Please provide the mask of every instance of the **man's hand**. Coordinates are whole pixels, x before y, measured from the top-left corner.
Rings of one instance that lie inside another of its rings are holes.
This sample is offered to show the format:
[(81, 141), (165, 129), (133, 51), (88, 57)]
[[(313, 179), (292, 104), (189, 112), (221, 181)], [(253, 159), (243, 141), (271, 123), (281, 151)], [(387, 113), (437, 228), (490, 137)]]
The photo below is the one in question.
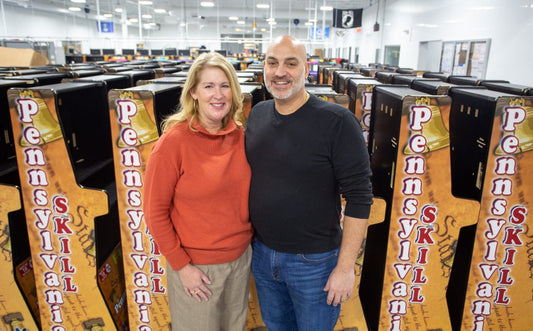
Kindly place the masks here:
[(355, 283), (355, 262), (361, 246), (366, 230), (368, 219), (358, 219), (351, 217), (345, 215), (343, 223), (343, 233), (339, 256), (336, 267), (332, 271), (324, 288), (324, 291), (328, 291), (327, 304), (335, 306), (349, 299), (353, 292), (353, 288)]
[(342, 269), (337, 266), (332, 272), (329, 277), (324, 290), (328, 292), (327, 300), (327, 304), (335, 306), (349, 299), (353, 293), (353, 289), (355, 281), (355, 275), (354, 268), (348, 269)]

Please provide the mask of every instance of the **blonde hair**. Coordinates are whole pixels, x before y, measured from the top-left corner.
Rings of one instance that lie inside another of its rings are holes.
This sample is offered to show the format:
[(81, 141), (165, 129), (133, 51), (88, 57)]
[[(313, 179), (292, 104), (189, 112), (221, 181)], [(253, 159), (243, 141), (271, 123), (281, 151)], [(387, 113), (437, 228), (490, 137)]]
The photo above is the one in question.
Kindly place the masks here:
[(241, 127), (244, 122), (244, 115), (242, 110), (243, 104), (243, 98), (237, 76), (234, 67), (225, 57), (218, 53), (214, 52), (202, 53), (194, 62), (190, 69), (180, 97), (180, 104), (177, 112), (167, 117), (162, 123), (162, 132), (166, 131), (175, 125), (189, 119), (189, 128), (194, 131), (192, 124), (198, 119), (199, 115), (198, 103), (192, 97), (190, 93), (196, 87), (199, 82), (201, 73), (205, 68), (218, 68), (224, 71), (230, 83), (232, 94), (232, 103), (228, 114), (222, 119), (222, 128), (226, 127), (231, 118)]

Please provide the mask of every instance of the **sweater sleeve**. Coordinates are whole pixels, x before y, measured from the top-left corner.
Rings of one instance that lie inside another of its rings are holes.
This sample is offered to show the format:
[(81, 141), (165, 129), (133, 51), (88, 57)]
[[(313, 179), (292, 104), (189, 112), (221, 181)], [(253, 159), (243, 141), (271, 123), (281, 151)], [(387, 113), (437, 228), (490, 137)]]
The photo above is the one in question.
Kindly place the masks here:
[[(168, 139), (160, 139), (153, 151), (148, 161), (145, 173), (144, 192), (144, 199), (143, 204), (145, 220), (147, 226), (160, 251), (165, 257), (173, 270), (179, 270), (192, 260), (190, 258), (183, 248), (179, 237), (176, 232), (171, 219), (171, 213), (173, 206), (173, 201), (174, 191), (179, 178), (179, 160), (175, 150), (175, 145)], [(171, 149), (169, 145), (174, 145), (174, 153)]]
[(373, 202), (369, 156), (363, 136), (361, 127), (354, 115), (345, 111), (342, 120), (338, 122), (333, 142), (332, 151), (333, 163), (335, 174), (341, 193), (346, 200), (345, 215), (357, 218), (367, 219), (369, 215), (371, 206)]

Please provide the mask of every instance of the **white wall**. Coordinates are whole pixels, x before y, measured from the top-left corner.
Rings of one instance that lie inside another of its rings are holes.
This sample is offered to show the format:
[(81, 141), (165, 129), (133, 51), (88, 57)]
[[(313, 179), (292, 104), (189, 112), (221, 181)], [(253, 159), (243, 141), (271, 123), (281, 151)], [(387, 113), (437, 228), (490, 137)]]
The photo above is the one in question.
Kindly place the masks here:
[[(403, 1), (393, 1), (387, 0), (385, 23), (391, 23), (383, 25), (383, 45), (401, 44), (400, 66), (415, 68), (418, 62), (418, 50), (419, 42), (435, 40), (450, 41), (462, 40), (491, 39), (490, 51), (487, 68), (486, 79), (505, 79), (512, 83), (533, 86), (533, 7), (526, 8), (520, 6), (531, 5), (532, 1), (516, 0), (455, 0), (437, 1), (443, 5), (433, 10), (422, 13), (410, 13), (401, 11)], [(432, 0), (427, 2), (438, 2)]]
[[(533, 8), (524, 8), (532, 1), (520, 0), (381, 0), (378, 18), (380, 25), (380, 32), (373, 32), (373, 26), (376, 21), (377, 2), (373, 0), (373, 5), (363, 10), (363, 25), (359, 32), (355, 29), (344, 31), (331, 30), (329, 40), (325, 43), (308, 43), (307, 52), (313, 55), (315, 48), (330, 49), (353, 47), (359, 47), (359, 63), (366, 64), (375, 62), (375, 49), (381, 49), (381, 62), (383, 58), (383, 50), (386, 45), (400, 45), (400, 67), (416, 68), (418, 61), (419, 43), (423, 41), (449, 41), (483, 39), (490, 39), (491, 43), (486, 76), (487, 79), (504, 79), (516, 84), (533, 86), (533, 61), (531, 57), (533, 53)], [(82, 17), (75, 18), (69, 15), (55, 14), (9, 6), (4, 3), (6, 23), (1, 26), (7, 29), (0, 32), (0, 38), (7, 39), (16, 38), (38, 40), (82, 40), (83, 51), (88, 53), (90, 48), (134, 48), (140, 39), (138, 28), (130, 27), (123, 33), (121, 24), (115, 24), (115, 32), (110, 34), (97, 33), (95, 20), (87, 20)], [(143, 30), (142, 41), (146, 48), (164, 48), (169, 47), (184, 48), (204, 45), (209, 49), (220, 49), (216, 26), (206, 26), (202, 28), (197, 24), (190, 24), (187, 31), (175, 24), (165, 24), (157, 31)], [(308, 30), (303, 27), (292, 27), (291, 32), (295, 37), (308, 41)], [(287, 29), (275, 28), (272, 37), (287, 33)], [(270, 37), (270, 31), (262, 33), (265, 38)], [(267, 39), (263, 43), (263, 50), (269, 44)]]

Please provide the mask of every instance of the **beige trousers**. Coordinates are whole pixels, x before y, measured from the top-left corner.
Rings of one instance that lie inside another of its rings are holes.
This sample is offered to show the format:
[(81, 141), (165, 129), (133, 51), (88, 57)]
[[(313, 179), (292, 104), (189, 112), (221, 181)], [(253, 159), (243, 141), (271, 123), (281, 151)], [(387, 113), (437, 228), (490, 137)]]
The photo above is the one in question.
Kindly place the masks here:
[(184, 290), (178, 273), (168, 266), (167, 284), (172, 326), (172, 331), (237, 331), (245, 329), (249, 295), (250, 267), (252, 251), (250, 245), (239, 259), (229, 263), (210, 265), (195, 265), (208, 276), (212, 284), (207, 286), (213, 294), (208, 301), (198, 302), (194, 297), (188, 297)]

